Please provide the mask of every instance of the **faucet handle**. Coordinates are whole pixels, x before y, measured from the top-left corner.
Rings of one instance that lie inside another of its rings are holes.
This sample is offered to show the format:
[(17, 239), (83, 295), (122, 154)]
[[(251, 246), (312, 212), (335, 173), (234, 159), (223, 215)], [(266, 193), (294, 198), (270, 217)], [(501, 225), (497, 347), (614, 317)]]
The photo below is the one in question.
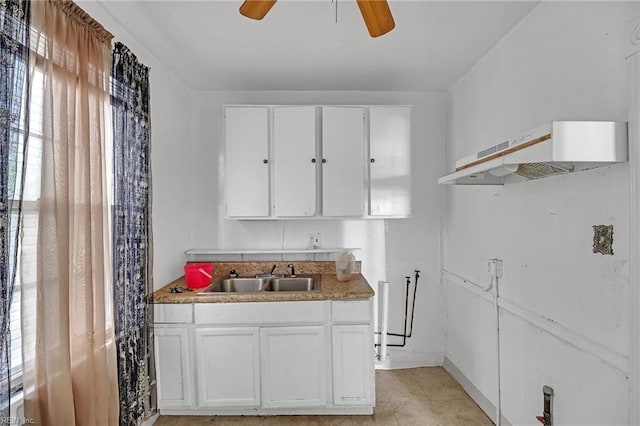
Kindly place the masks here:
[(289, 264), (287, 265), (291, 270), (291, 275), (289, 275), (293, 278), (296, 277), (294, 266), (293, 264)]
[(229, 276), (232, 278), (237, 278), (238, 276), (238, 274), (236, 270), (235, 269), (231, 269), (229, 272)]

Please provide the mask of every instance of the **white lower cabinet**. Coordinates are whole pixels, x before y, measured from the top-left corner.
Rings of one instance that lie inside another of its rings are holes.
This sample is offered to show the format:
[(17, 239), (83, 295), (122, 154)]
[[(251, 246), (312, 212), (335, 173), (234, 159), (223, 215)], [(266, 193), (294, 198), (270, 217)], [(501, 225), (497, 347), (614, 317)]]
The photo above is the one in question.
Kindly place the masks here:
[(158, 398), (160, 414), (186, 414), (215, 415), (234, 414), (372, 414), (375, 399), (372, 300), (349, 301), (321, 301), (199, 304), (179, 305), (155, 305), (155, 338)]
[(192, 382), (192, 372), (189, 327), (156, 327), (154, 331), (155, 339), (155, 348), (157, 379), (158, 409), (173, 408), (188, 408), (194, 406), (194, 398)]
[(373, 389), (372, 380), (374, 376), (372, 360), (374, 356), (373, 331), (369, 325), (336, 325), (332, 327), (333, 365), (333, 404), (338, 405), (372, 405)]
[(260, 332), (262, 368), (262, 399), (263, 407), (273, 408), (294, 407), (313, 407), (326, 405), (327, 399), (326, 381), (327, 359), (326, 330), (324, 326), (310, 326), (306, 327), (274, 327), (262, 328)]
[(198, 405), (204, 407), (256, 407), (260, 405), (260, 348), (259, 343), (260, 335), (259, 328), (253, 327), (239, 327), (237, 328), (196, 328), (194, 333), (196, 357), (196, 370), (198, 394)]

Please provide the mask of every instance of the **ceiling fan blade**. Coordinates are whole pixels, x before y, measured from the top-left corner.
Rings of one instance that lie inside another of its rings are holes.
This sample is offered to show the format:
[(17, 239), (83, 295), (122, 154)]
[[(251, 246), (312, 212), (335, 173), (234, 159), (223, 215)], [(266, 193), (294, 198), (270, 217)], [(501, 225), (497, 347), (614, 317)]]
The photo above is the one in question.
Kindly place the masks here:
[(245, 0), (241, 6), (239, 10), (242, 15), (249, 18), (257, 20), (261, 20), (266, 15), (276, 2), (278, 0)]
[(365, 23), (371, 37), (377, 37), (385, 34), (390, 31), (396, 26), (388, 4), (386, 0), (356, 0), (359, 7)]

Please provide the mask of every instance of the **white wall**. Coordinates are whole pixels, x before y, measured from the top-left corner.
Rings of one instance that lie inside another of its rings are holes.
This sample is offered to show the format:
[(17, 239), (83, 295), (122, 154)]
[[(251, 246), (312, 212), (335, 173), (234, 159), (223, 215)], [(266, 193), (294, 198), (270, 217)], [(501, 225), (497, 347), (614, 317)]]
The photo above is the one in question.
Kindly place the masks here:
[[(318, 232), (322, 233), (322, 247), (350, 246), (363, 248), (355, 253), (358, 260), (362, 260), (365, 275), (375, 290), (377, 282), (388, 276), (391, 282), (391, 297), (390, 330), (401, 332), (404, 296), (404, 275), (413, 275), (414, 268), (422, 271), (416, 306), (415, 331), (406, 348), (391, 352), (394, 366), (442, 364), (444, 349), (444, 319), (441, 288), (439, 282), (439, 224), (444, 205), (444, 190), (435, 184), (436, 178), (443, 173), (445, 110), (444, 95), (439, 93), (351, 92), (191, 92), (180, 79), (144, 47), (144, 41), (137, 40), (97, 2), (81, 1), (80, 5), (133, 51), (143, 63), (151, 67), (152, 155), (153, 189), (154, 273), (155, 289), (159, 288), (182, 274), (182, 266), (185, 260), (184, 250), (196, 247), (217, 248), (272, 248), (305, 246), (307, 233)], [(413, 218), (388, 221), (388, 272), (385, 267), (384, 236), (384, 222), (380, 220), (255, 222), (225, 220), (223, 216), (219, 177), (220, 148), (222, 141), (222, 104), (398, 104), (414, 106), (412, 158)]]
[[(514, 308), (501, 310), (502, 403), (503, 415), (514, 424), (538, 424), (534, 417), (542, 413), (542, 384), (553, 386), (556, 393), (555, 415), (557, 424), (623, 424), (627, 423), (629, 280), (629, 166), (625, 164), (497, 188), (493, 187), (452, 187), (448, 191), (445, 256), (444, 268), (480, 283), (487, 282), (487, 259), (496, 257), (504, 260), (504, 277), (500, 291), (504, 301)], [(455, 160), (550, 120), (626, 120), (626, 105), (625, 24), (635, 13), (635, 3), (542, 2), (449, 91), (447, 167), (451, 171)], [(495, 321), (492, 303), (448, 283), (446, 290), (448, 322), (445, 354), (486, 397), (496, 404)], [(614, 256), (592, 254), (592, 225), (614, 225)], [(539, 321), (537, 326), (512, 313), (513, 309)]]
[(413, 275), (413, 269), (420, 269), (422, 273), (416, 306), (414, 333), (406, 348), (390, 353), (395, 366), (442, 364), (444, 320), (441, 288), (439, 282), (439, 222), (443, 210), (444, 190), (436, 185), (436, 178), (444, 172), (442, 161), (444, 154), (444, 94), (436, 93), (347, 92), (286, 91), (266, 92), (194, 92), (192, 99), (193, 166), (194, 176), (192, 187), (195, 196), (192, 208), (197, 231), (194, 235), (193, 246), (212, 248), (298, 248), (306, 246), (306, 234), (318, 232), (322, 233), (322, 247), (359, 247), (363, 249), (355, 252), (356, 258), (363, 261), (363, 273), (374, 288), (379, 280), (385, 280), (384, 235), (384, 222), (380, 220), (365, 221), (359, 220), (247, 221), (225, 220), (219, 185), (222, 178), (218, 173), (221, 156), (220, 148), (223, 140), (223, 104), (379, 104), (413, 105), (412, 142), (412, 185), (413, 219), (388, 220), (388, 246), (390, 290), (390, 331), (401, 332), (403, 323), (404, 275)]
[(97, 2), (89, 1), (82, 1), (78, 4), (114, 35), (114, 42), (119, 41), (129, 47), (142, 63), (150, 67), (151, 135), (151, 157), (153, 185), (152, 189), (153, 205), (152, 217), (154, 253), (154, 288), (158, 289), (183, 274), (184, 250), (190, 248), (193, 230), (190, 215), (191, 193), (184, 188), (189, 188), (192, 179), (190, 122), (191, 116), (190, 92), (186, 85), (125, 29), (120, 25), (118, 21)]

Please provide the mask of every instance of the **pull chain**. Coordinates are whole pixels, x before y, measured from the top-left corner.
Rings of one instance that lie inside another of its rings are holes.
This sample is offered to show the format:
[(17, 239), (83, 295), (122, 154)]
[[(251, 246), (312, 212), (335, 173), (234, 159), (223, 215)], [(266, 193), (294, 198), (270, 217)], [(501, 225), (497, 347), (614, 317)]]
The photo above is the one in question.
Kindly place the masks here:
[(335, 22), (337, 25), (338, 21), (338, 0), (332, 0), (332, 4), (333, 2), (335, 5)]

